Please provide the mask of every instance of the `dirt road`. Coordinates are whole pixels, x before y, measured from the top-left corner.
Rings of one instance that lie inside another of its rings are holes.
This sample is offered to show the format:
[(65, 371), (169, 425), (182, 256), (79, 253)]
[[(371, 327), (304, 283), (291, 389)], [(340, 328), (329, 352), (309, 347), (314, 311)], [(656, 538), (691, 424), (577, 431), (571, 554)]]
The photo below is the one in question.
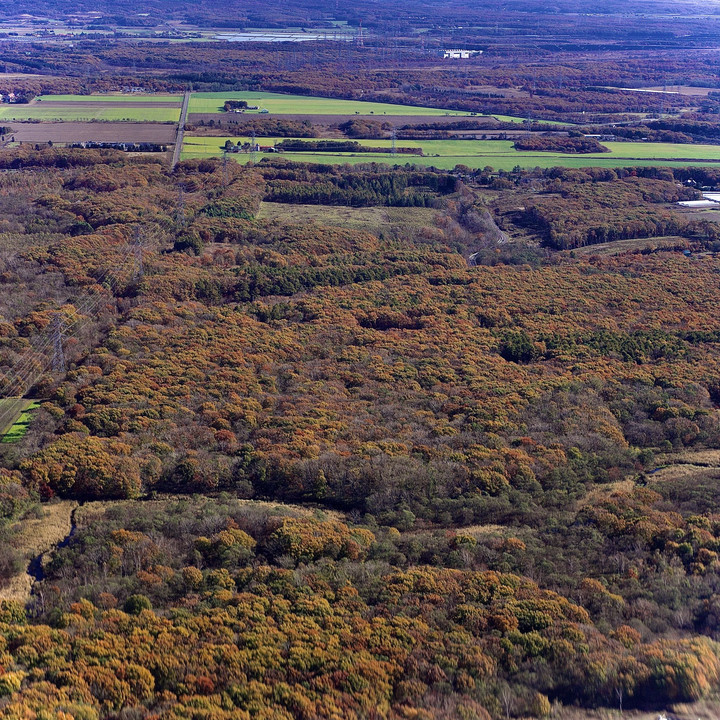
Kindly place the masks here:
[(185, 92), (184, 95), (177, 131), (175, 147), (171, 163), (171, 170), (175, 168), (180, 159), (184, 137), (185, 124), (187, 119), (189, 103), (191, 95), (191, 92)]

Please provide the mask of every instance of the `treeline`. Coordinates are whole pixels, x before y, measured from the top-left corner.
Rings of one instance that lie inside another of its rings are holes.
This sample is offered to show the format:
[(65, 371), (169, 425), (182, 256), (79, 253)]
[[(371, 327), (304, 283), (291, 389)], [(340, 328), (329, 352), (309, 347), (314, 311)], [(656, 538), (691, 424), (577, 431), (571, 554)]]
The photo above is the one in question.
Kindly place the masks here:
[(535, 135), (519, 138), (513, 143), (514, 148), (520, 150), (567, 153), (572, 154), (599, 153), (609, 152), (608, 148), (601, 144), (596, 138), (549, 135)]
[(167, 152), (168, 146), (163, 144), (146, 142), (135, 143), (127, 142), (103, 142), (90, 141), (86, 142), (69, 144), (69, 148), (100, 149), (113, 149), (120, 150), (124, 152)]
[[(689, 133), (672, 129), (660, 129), (664, 126), (676, 126), (676, 123), (665, 123), (665, 121), (659, 121), (646, 125), (617, 126), (608, 128), (607, 126), (590, 126), (585, 128), (585, 133), (596, 134), (636, 141), (659, 142), (678, 144), (686, 144), (694, 142), (705, 142), (711, 139), (699, 133)], [(688, 123), (681, 123), (687, 129)]]
[[(277, 149), (288, 152), (314, 152), (318, 151), (341, 152), (376, 153), (390, 153), (391, 148), (386, 147), (375, 147), (363, 145), (355, 141), (342, 141), (326, 140), (306, 141), (305, 140), (285, 140), (275, 146)], [(415, 148), (398, 146), (392, 150), (398, 154), (408, 154), (423, 155), (422, 148)]]
[(312, 123), (305, 121), (290, 120), (279, 117), (268, 118), (255, 115), (246, 115), (248, 116), (220, 117), (216, 119), (208, 119), (202, 118), (196, 122), (191, 118), (188, 127), (198, 127), (223, 129), (234, 133), (238, 136), (249, 136), (254, 132), (257, 137), (272, 137), (311, 138), (317, 136), (318, 132)]
[(267, 183), (265, 199), (269, 201), (291, 203), (360, 206), (386, 205), (393, 206), (431, 206), (438, 196), (454, 192), (457, 184), (456, 179), (448, 174), (409, 170), (394, 172), (357, 169), (343, 172), (330, 166), (305, 165), (301, 168), (287, 165), (263, 166), (262, 171)]

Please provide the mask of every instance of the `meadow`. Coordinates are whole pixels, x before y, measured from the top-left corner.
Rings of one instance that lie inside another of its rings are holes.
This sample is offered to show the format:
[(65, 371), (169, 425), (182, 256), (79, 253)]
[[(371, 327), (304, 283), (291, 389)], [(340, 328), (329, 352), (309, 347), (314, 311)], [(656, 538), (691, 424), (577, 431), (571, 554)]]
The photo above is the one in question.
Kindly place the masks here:
[[(36, 401), (30, 401), (22, 399), (9, 398), (0, 401), (0, 414), (9, 421), (5, 428), (0, 427), (0, 443), (11, 443), (16, 442), (24, 437), (27, 431), (32, 418), (33, 411), (41, 404)], [(17, 415), (14, 420), (12, 418)]]
[[(290, 160), (331, 164), (346, 163), (355, 164), (375, 161), (403, 165), (407, 163), (431, 166), (441, 169), (453, 169), (457, 164), (479, 169), (488, 166), (498, 170), (510, 170), (517, 166), (524, 168), (564, 166), (576, 168), (585, 167), (618, 167), (636, 164), (673, 166), (713, 164), (720, 161), (720, 146), (660, 143), (614, 142), (604, 143), (611, 152), (579, 155), (515, 150), (512, 141), (496, 140), (439, 140), (417, 141), (402, 140), (397, 142), (398, 147), (422, 148), (424, 156), (399, 154), (394, 156), (390, 155), (392, 140), (367, 140), (364, 144), (388, 149), (388, 153), (335, 153), (329, 152), (283, 153), (282, 157)], [(222, 155), (222, 147), (226, 140), (245, 142), (249, 138), (186, 137), (182, 158), (189, 159)], [(250, 162), (251, 156), (247, 154), (234, 154), (229, 157), (243, 164)], [(285, 138), (263, 138), (258, 141), (267, 147), (280, 142)], [(274, 157), (274, 154), (257, 153), (256, 158)]]
[(425, 226), (433, 226), (436, 213), (435, 209), (414, 207), (410, 208), (377, 206), (373, 207), (364, 207), (304, 205), (270, 202), (261, 202), (258, 218), (272, 220), (286, 224), (302, 224), (315, 223), (319, 225), (339, 226), (355, 230), (370, 232), (377, 235), (388, 234), (394, 236), (401, 232), (411, 232)]

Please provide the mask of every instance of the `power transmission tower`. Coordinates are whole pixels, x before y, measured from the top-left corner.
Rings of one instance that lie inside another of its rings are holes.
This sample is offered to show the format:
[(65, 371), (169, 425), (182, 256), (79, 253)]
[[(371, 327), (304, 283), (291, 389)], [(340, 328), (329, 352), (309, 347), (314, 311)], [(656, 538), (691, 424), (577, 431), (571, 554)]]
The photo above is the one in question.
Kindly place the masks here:
[(252, 132), (251, 147), (251, 160), (254, 165), (256, 161), (257, 149), (257, 145), (255, 132), (254, 127)]
[(397, 136), (396, 129), (393, 125), (392, 132), (392, 137), (391, 154), (394, 155), (397, 153), (396, 142)]
[(63, 346), (63, 325), (60, 312), (54, 314), (52, 339), (53, 343), (53, 354), (52, 367), (55, 372), (64, 374), (66, 371), (66, 364)]
[(141, 231), (139, 226), (136, 225), (134, 233), (134, 263), (133, 280), (136, 281), (143, 277), (144, 271), (142, 245)]
[(227, 150), (223, 150), (223, 184), (226, 189), (229, 184), (228, 169), (228, 155)]

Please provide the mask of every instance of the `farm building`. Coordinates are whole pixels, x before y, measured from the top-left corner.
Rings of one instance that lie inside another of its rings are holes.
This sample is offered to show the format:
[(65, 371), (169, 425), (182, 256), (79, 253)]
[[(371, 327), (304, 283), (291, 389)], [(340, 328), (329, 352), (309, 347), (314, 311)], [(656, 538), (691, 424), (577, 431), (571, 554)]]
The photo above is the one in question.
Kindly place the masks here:
[(463, 49), (447, 49), (442, 51), (442, 57), (445, 59), (469, 59), (469, 58), (482, 53), (482, 51), (478, 51)]

